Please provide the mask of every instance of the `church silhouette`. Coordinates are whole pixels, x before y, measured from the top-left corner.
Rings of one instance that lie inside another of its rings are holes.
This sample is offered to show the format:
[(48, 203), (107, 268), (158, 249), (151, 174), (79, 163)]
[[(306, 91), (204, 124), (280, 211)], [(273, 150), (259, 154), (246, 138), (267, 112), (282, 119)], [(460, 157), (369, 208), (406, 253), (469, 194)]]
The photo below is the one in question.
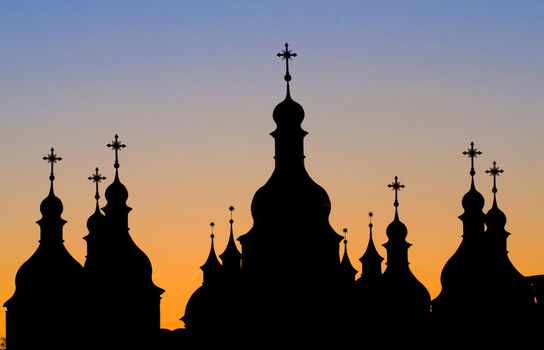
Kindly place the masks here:
[(210, 223), (210, 251), (202, 266), (203, 282), (189, 299), (181, 319), (185, 328), (170, 330), (160, 328), (160, 300), (164, 290), (153, 283), (151, 261), (130, 236), (128, 222), (128, 190), (120, 181), (119, 151), (125, 147), (116, 134), (109, 146), (115, 153), (115, 177), (105, 191), (106, 205), (100, 209), (100, 183), (106, 179), (97, 169), (88, 179), (95, 184), (95, 207), (87, 222), (87, 253), (83, 267), (72, 257), (63, 244), (63, 204), (54, 191), (54, 165), (62, 160), (53, 149), (43, 158), (50, 164), (50, 190), (40, 206), (40, 237), (38, 249), (18, 270), (15, 281), (15, 294), (5, 302), (7, 350), (63, 349), (205, 349), (213, 346), (246, 348), (290, 346), (315, 347), (344, 344), (381, 344), (385, 347), (400, 344), (436, 348), (470, 344), (499, 345), (511, 341), (519, 344), (542, 345), (541, 334), (544, 324), (544, 275), (523, 276), (508, 258), (506, 214), (499, 209), (497, 178), (503, 171), (495, 163), (485, 172), (493, 177), (492, 207), (484, 213), (485, 198), (476, 188), (475, 160), (481, 154), (472, 142), (463, 155), (470, 159), (470, 187), (462, 199), (462, 239), (458, 248), (442, 269), (440, 294), (433, 300), (425, 287), (410, 270), (408, 229), (401, 219), (399, 193), (405, 187), (396, 175), (388, 186), (394, 193), (391, 223), (386, 228), (387, 241), (383, 245), (388, 253), (382, 273), (383, 258), (379, 255), (373, 235), (372, 212), (368, 212), (369, 224), (368, 246), (360, 258), (362, 272), (359, 276), (347, 253), (347, 228), (341, 236), (330, 225), (331, 202), (326, 191), (312, 179), (305, 168), (304, 138), (308, 133), (300, 127), (305, 115), (303, 107), (291, 98), (289, 63), (295, 55), (286, 44), (278, 56), (285, 61), (286, 97), (274, 108), (273, 117), (277, 127), (271, 134), (275, 143), (275, 168), (268, 181), (256, 191), (251, 206), (253, 225), (248, 232), (236, 237), (233, 217), (234, 207), (230, 205), (230, 231), (227, 245), (218, 257), (214, 243), (214, 222)]

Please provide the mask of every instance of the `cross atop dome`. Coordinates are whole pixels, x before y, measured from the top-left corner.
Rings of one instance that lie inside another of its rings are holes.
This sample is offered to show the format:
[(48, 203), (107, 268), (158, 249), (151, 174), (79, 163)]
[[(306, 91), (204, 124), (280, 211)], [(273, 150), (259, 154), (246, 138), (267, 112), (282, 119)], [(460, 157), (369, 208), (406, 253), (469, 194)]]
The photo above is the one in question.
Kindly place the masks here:
[(285, 43), (285, 49), (281, 52), (277, 54), (277, 56), (282, 58), (280, 59), (285, 60), (286, 66), (286, 73), (284, 77), (285, 81), (288, 83), (292, 78), (290, 74), (289, 73), (289, 60), (292, 60), (292, 58), (297, 56), (297, 54), (288, 49), (288, 43)]
[(109, 144), (107, 144), (107, 148), (108, 147), (115, 151), (115, 161), (114, 166), (117, 172), (118, 167), (119, 169), (118, 153), (121, 149), (126, 147), (127, 146), (120, 141), (119, 142), (118, 136), (116, 133), (114, 137), (116, 139)]
[(49, 178), (52, 184), (55, 178), (54, 175), (54, 164), (62, 160), (62, 158), (57, 156), (58, 155), (54, 153), (54, 148), (50, 148), (50, 153), (42, 158), (44, 160), (51, 164), (50, 176)]

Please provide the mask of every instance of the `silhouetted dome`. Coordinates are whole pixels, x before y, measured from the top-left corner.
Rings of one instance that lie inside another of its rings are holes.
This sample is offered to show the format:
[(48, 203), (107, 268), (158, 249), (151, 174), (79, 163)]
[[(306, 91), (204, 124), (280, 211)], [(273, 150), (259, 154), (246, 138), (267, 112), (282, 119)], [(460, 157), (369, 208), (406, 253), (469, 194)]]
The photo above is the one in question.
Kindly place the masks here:
[(40, 206), (40, 211), (44, 217), (57, 217), (61, 215), (63, 211), (63, 205), (60, 199), (54, 195), (52, 186), (49, 194), (42, 202)]
[(128, 196), (128, 191), (126, 187), (121, 183), (117, 174), (116, 175), (114, 181), (108, 187), (105, 192), (105, 196), (108, 203), (126, 203)]
[(485, 200), (481, 193), (478, 192), (472, 183), (470, 190), (463, 196), (462, 201), (462, 205), (466, 212), (470, 212), (468, 211), (480, 212), (483, 208), (485, 204)]
[(506, 216), (503, 211), (499, 209), (496, 203), (496, 201), (494, 201), (492, 208), (487, 212), (486, 217), (486, 224), (490, 229), (499, 228), (503, 228), (506, 224), (507, 219)]
[(94, 232), (98, 231), (101, 227), (103, 227), (105, 220), (105, 216), (101, 213), (97, 204), (95, 212), (88, 218), (87, 223), (86, 225), (89, 231), (90, 232)]
[(398, 215), (395, 215), (395, 219), (388, 225), (386, 232), (387, 237), (391, 240), (405, 239), (407, 235), (407, 227), (399, 220)]
[(285, 127), (296, 126), (300, 126), (304, 118), (304, 110), (302, 106), (298, 103), (293, 100), (288, 91), (286, 98), (276, 106), (273, 112), (273, 118), (279, 128)]

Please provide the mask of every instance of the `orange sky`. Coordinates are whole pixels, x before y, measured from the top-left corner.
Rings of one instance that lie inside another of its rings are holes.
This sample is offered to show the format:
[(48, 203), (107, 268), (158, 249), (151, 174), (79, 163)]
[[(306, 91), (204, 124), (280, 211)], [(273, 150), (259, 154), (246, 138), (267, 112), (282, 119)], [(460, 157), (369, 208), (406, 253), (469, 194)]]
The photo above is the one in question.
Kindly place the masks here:
[[(394, 194), (387, 186), (396, 174), (407, 187), (399, 193), (401, 219), (408, 227), (410, 267), (434, 298), (440, 290), (440, 271), (461, 241), (461, 199), (469, 186), (469, 159), (461, 154), (472, 140), (483, 153), (476, 161), (476, 184), (490, 208), (492, 179), (483, 172), (495, 161), (506, 171), (498, 178), (498, 204), (508, 217), (510, 259), (525, 276), (544, 273), (544, 246), (542, 134), (544, 127), (543, 23), (544, 5), (519, 6), (508, 3), (429, 4), (425, 2), (342, 2), (259, 3), (243, 2), (233, 5), (163, 2), (155, 6), (120, 1), (113, 5), (78, 5), (0, 4), (0, 21), (3, 25), (0, 85), (0, 145), (4, 151), (0, 192), (0, 300), (5, 301), (13, 294), (16, 269), (37, 249), (39, 205), (48, 192), (48, 165), (41, 159), (52, 146), (63, 159), (56, 169), (55, 193), (64, 202), (65, 244), (76, 259), (84, 263), (86, 220), (94, 209), (94, 186), (87, 179), (97, 165), (110, 183), (113, 177), (113, 153), (106, 148), (116, 132), (127, 146), (120, 154), (120, 178), (129, 190), (131, 235), (153, 262), (155, 283), (166, 290), (161, 307), (163, 328), (179, 328), (187, 298), (202, 283), (200, 267), (209, 252), (209, 221), (216, 221), (216, 247), (220, 253), (228, 240), (228, 205), (234, 205), (235, 235), (245, 234), (252, 224), (250, 206), (253, 193), (266, 182), (273, 169), (272, 109), (284, 98), (283, 65), (275, 56), (287, 39), (298, 56), (292, 64), (292, 95), (306, 110), (303, 128), (309, 132), (305, 142), (306, 166), (313, 179), (328, 191), (332, 204), (331, 223), (338, 232), (348, 226), (349, 254), (356, 269), (368, 238), (368, 211), (374, 211), (374, 237), (380, 253), (384, 256), (385, 228), (393, 217)], [(0, 335), (5, 334), (5, 315), (0, 313)]]

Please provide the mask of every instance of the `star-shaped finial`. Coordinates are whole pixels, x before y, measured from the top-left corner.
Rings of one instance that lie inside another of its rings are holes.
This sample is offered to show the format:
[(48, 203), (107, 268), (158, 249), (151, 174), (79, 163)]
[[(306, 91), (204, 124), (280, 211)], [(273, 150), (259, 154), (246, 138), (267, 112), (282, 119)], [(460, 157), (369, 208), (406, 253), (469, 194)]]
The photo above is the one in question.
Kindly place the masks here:
[(50, 177), (48, 178), (52, 181), (55, 179), (54, 174), (54, 164), (62, 160), (62, 158), (57, 156), (58, 155), (54, 153), (54, 148), (50, 148), (50, 153), (42, 158), (44, 160), (51, 164)]
[(288, 48), (288, 43), (285, 43), (285, 49), (281, 52), (277, 54), (277, 56), (283, 58), (281, 59), (286, 61), (286, 73), (284, 77), (285, 81), (289, 82), (291, 79), (291, 77), (289, 73), (289, 60), (292, 60), (292, 58), (297, 56), (297, 54), (296, 53), (292, 53)]

